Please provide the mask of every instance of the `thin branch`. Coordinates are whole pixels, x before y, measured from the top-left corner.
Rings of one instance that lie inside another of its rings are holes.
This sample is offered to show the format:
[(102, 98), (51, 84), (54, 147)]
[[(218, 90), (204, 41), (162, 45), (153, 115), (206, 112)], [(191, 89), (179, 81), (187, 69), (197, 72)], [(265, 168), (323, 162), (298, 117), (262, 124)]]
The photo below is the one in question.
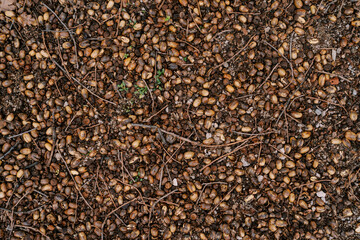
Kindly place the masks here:
[(214, 210), (224, 201), (226, 197), (232, 193), (239, 184), (238, 184), (234, 186), (223, 198), (212, 210), (207, 214), (210, 215), (211, 215)]
[(284, 153), (274, 146), (268, 143), (269, 146), (273, 148), (281, 154), (283, 155), (290, 160), (294, 161), (295, 163), (295, 160), (286, 154)]
[(150, 120), (161, 112), (167, 107), (169, 106), (167, 105), (165, 106), (157, 112), (145, 120), (145, 122), (150, 122)]
[[(152, 111), (154, 111), (154, 107), (155, 103), (154, 98), (152, 94), (151, 90), (148, 85), (146, 81), (144, 79), (143, 81), (145, 84), (147, 88), (151, 98), (152, 102)], [(155, 75), (156, 73), (156, 67), (155, 69)]]
[(243, 145), (248, 141), (249, 137), (243, 144), (237, 147), (232, 151), (221, 156), (217, 158), (208, 164), (204, 166), (204, 167), (199, 170), (202, 171), (206, 168), (212, 165), (213, 163), (218, 162), (223, 160), (228, 156), (246, 147), (251, 146), (257, 145), (262, 143), (263, 142), (259, 142), (251, 144)]
[(66, 167), (67, 170), (69, 174), (74, 182), (75, 187), (77, 191), (78, 191), (80, 195), (83, 199), (87, 206), (92, 210), (94, 209), (91, 206), (82, 194), (79, 187), (78, 186), (78, 185), (73, 176), (71, 173), (71, 172), (64, 158), (63, 158), (61, 153), (57, 145), (57, 150), (61, 159)]
[(315, 72), (320, 73), (331, 75), (335, 76), (345, 81), (350, 82), (352, 81), (346, 78), (341, 75), (336, 74), (324, 71), (315, 70)]
[(208, 183), (204, 183), (203, 186), (202, 190), (196, 202), (195, 206), (197, 205), (201, 198), (203, 193), (208, 185), (219, 184), (228, 184), (225, 182), (210, 182)]
[(279, 65), (281, 63), (277, 63), (266, 78), (262, 84), (258, 87), (257, 88), (257, 89), (261, 89), (261, 88), (268, 80), (269, 78), (270, 80), (270, 76), (271, 77), (273, 73)]
[(4, 155), (0, 157), (0, 161), (1, 160), (7, 156), (9, 154), (15, 149), (19, 142), (16, 142), (15, 145), (10, 148)]
[(125, 203), (114, 209), (114, 210), (107, 214), (103, 222), (101, 229), (101, 240), (105, 239), (104, 238), (104, 227), (108, 218), (117, 211), (121, 208), (137, 200), (137, 198), (135, 198)]
[(27, 226), (23, 225), (14, 225), (14, 227), (21, 228), (23, 228), (31, 230), (35, 232), (38, 232), (39, 233), (47, 239), (51, 240), (51, 238), (47, 236), (47, 235), (43, 233), (39, 230), (32, 227)]
[(257, 136), (250, 137), (246, 139), (245, 139), (230, 143), (217, 145), (208, 145), (197, 142), (191, 140), (180, 136), (171, 132), (169, 132), (158, 127), (157, 126), (140, 124), (132, 123), (130, 124), (133, 126), (138, 127), (149, 128), (159, 130), (164, 133), (175, 137), (181, 140), (192, 144), (197, 146), (211, 148), (216, 148), (229, 146), (236, 145), (243, 142), (247, 141), (256, 137)]
[(110, 104), (117, 106), (117, 104), (115, 104), (115, 103), (103, 98), (99, 96), (93, 92), (87, 87), (79, 81), (79, 80), (72, 76), (68, 74), (68, 72), (58, 63), (52, 58), (51, 59), (55, 65), (56, 65), (64, 72), (67, 77), (73, 80), (79, 84), (79, 85), (88, 90), (89, 93), (102, 100)]
[(245, 50), (248, 45), (249, 45), (252, 40), (256, 35), (253, 35), (246, 44), (243, 48), (242, 48), (230, 58), (224, 62), (218, 65), (217, 65), (209, 70), (207, 75), (209, 76), (212, 72), (214, 70), (220, 67), (229, 62), (237, 56), (243, 51)]
[(294, 77), (294, 73), (293, 66), (289, 59), (281, 53), (280, 52), (279, 50), (275, 48), (275, 47), (265, 40), (264, 41), (265, 45), (266, 44), (276, 51), (280, 56), (286, 60), (289, 65), (291, 69), (291, 70), (292, 79), (296, 79)]
[(293, 93), (289, 98), (284, 107), (284, 108), (280, 114), (276, 122), (276, 124), (278, 123), (281, 117), (286, 111), (289, 106), (289, 104), (292, 99), (292, 98), (296, 93), (302, 86), (306, 81), (309, 73), (313, 65), (314, 61), (314, 59), (309, 67), (310, 68), (306, 71), (304, 80), (300, 84), (293, 92)]
[(74, 48), (76, 59), (76, 67), (78, 70), (79, 66), (78, 61), (77, 46), (76, 42), (70, 30), (69, 29), (64, 23), (53, 10), (44, 3), (41, 4), (44, 5), (48, 10), (52, 12), (59, 21), (65, 28), (68, 32), (74, 44)]
[(310, 98), (311, 99), (320, 101), (328, 103), (328, 104), (337, 106), (342, 108), (346, 111), (344, 112), (348, 112), (346, 108), (343, 106), (339, 104), (335, 103), (322, 99), (309, 96), (305, 96), (306, 98)]
[(178, 190), (174, 190), (170, 192), (161, 197), (157, 200), (155, 202), (152, 206), (150, 210), (149, 216), (149, 220), (147, 221), (149, 221), (148, 226), (149, 230), (148, 239), (150, 239), (151, 229), (151, 221), (152, 213), (157, 203), (161, 201), (163, 199), (176, 192), (178, 192)]
[(257, 134), (253, 133), (246, 133), (234, 131), (231, 132), (233, 132), (240, 135), (251, 136), (260, 136), (267, 135), (272, 133), (276, 133), (277, 131), (274, 130), (272, 131), (261, 133), (255, 133)]
[(21, 136), (26, 133), (28, 133), (38, 128), (35, 128), (37, 127), (31, 129), (16, 135), (11, 136), (7, 137), (7, 139), (11, 139), (16, 137)]

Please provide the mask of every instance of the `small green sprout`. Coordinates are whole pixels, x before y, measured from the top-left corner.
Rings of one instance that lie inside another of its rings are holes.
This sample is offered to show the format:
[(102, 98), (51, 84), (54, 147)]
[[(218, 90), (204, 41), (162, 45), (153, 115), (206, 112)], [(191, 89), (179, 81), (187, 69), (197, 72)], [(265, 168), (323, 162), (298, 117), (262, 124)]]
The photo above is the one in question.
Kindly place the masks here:
[(156, 82), (155, 80), (155, 87), (160, 90), (164, 90), (163, 89), (161, 86), (162, 83), (160, 79), (160, 76), (163, 75), (165, 70), (163, 69), (159, 70), (158, 70), (156, 75), (155, 78)]
[(127, 88), (125, 83), (124, 80), (121, 84), (117, 85), (119, 89), (119, 91), (129, 92), (127, 91), (130, 89)]
[(145, 179), (140, 178), (140, 172), (138, 172), (138, 175), (134, 178), (134, 182), (132, 179), (129, 183), (130, 184), (132, 184), (140, 181), (141, 182)]
[(169, 21), (171, 18), (172, 17), (168, 16), (165, 18), (165, 21)]
[(145, 87), (140, 87), (137, 85), (135, 85), (136, 90), (135, 93), (136, 94), (140, 97), (138, 98), (143, 98), (147, 92), (147, 88)]
[(188, 57), (183, 57), (183, 59), (186, 63), (188, 59)]
[(135, 21), (137, 20), (129, 20), (129, 23), (133, 28), (137, 22)]
[(129, 54), (127, 53), (125, 53), (123, 59), (127, 59), (129, 56)]

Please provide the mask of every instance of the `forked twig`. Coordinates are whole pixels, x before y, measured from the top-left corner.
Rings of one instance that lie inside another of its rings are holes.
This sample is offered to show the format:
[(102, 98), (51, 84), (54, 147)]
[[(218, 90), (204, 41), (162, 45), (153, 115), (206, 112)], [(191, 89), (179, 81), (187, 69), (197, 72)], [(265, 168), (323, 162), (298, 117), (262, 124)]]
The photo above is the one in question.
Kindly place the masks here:
[(130, 125), (134, 126), (146, 128), (150, 128), (154, 129), (159, 130), (164, 133), (175, 137), (179, 139), (192, 144), (196, 146), (211, 148), (216, 148), (229, 146), (236, 145), (257, 137), (257, 136), (250, 137), (246, 139), (244, 139), (234, 142), (225, 144), (215, 145), (208, 145), (197, 142), (191, 140), (180, 136), (171, 132), (169, 132), (158, 127), (157, 126), (140, 124), (133, 123)]
[(93, 210), (93, 209), (86, 199), (85, 198), (81, 192), (79, 187), (78, 186), (78, 185), (73, 176), (71, 173), (71, 172), (64, 158), (63, 158), (58, 146), (57, 145), (57, 150), (61, 159), (66, 167), (67, 170), (69, 174), (74, 182), (75, 187), (77, 191), (78, 191), (80, 195), (83, 199), (87, 206), (92, 210)]
[(101, 229), (101, 240), (105, 239), (104, 238), (104, 227), (108, 218), (117, 211), (121, 208), (125, 206), (126, 205), (130, 204), (130, 203), (135, 201), (138, 199), (136, 198), (133, 199), (125, 203), (114, 209), (114, 210), (107, 214), (103, 222)]
[(294, 80), (294, 73), (293, 66), (289, 59), (281, 53), (280, 52), (279, 50), (275, 48), (275, 47), (265, 40), (264, 41), (265, 45), (266, 44), (276, 51), (280, 56), (286, 60), (289, 65), (291, 69), (292, 80), (293, 78)]
[(226, 197), (232, 193), (239, 184), (235, 185), (222, 199), (208, 214), (211, 215), (212, 212), (224, 201)]
[(150, 239), (151, 229), (151, 221), (152, 213), (157, 203), (161, 201), (163, 199), (176, 192), (178, 192), (178, 190), (174, 190), (170, 192), (161, 197), (155, 201), (150, 210), (149, 216), (149, 220), (147, 221), (149, 221), (148, 226), (149, 230), (148, 239)]
[(41, 4), (44, 5), (48, 10), (54, 14), (54, 15), (65, 28), (68, 32), (74, 44), (74, 48), (76, 59), (76, 67), (78, 70), (79, 66), (78, 61), (77, 46), (76, 42), (70, 30), (69, 29), (54, 11), (44, 3)]
[(252, 40), (256, 35), (253, 35), (248, 41), (245, 45), (244, 47), (243, 47), (230, 58), (224, 62), (222, 63), (217, 65), (209, 70), (207, 75), (209, 76), (212, 72), (214, 70), (220, 67), (229, 62), (237, 56), (243, 51), (245, 50), (248, 45), (249, 45)]
[(14, 227), (21, 228), (23, 228), (31, 230), (35, 232), (38, 232), (39, 233), (47, 239), (51, 240), (51, 238), (47, 236), (47, 235), (43, 233), (39, 230), (32, 227), (27, 226), (23, 225), (14, 225)]
[(263, 142), (252, 143), (254, 144), (249, 144), (245, 145), (245, 143), (248, 141), (249, 137), (243, 144), (237, 147), (232, 151), (221, 156), (217, 158), (208, 164), (204, 166), (204, 167), (199, 170), (202, 171), (206, 168), (212, 165), (213, 163), (218, 162), (223, 160), (228, 156), (246, 147), (260, 144)]

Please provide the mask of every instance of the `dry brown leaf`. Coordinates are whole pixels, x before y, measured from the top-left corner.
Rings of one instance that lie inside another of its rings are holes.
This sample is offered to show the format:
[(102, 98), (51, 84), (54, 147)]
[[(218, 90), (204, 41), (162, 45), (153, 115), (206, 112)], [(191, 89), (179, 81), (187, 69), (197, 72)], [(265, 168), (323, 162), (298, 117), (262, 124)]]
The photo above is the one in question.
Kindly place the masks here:
[(19, 23), (23, 26), (32, 25), (35, 21), (35, 20), (32, 16), (27, 14), (24, 11), (17, 19)]
[(0, 11), (8, 11), (13, 10), (17, 7), (13, 4), (15, 4), (15, 0), (0, 0)]

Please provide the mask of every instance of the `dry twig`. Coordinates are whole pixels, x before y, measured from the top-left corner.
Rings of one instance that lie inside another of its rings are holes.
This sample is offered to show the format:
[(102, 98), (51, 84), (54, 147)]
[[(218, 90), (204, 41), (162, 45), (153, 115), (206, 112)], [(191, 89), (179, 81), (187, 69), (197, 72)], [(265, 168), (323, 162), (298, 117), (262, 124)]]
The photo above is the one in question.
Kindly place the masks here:
[(19, 134), (13, 135), (6, 138), (9, 139), (10, 139), (21, 136), (26, 133), (28, 133), (38, 128), (35, 128), (37, 127), (33, 128), (24, 132), (23, 132)]
[(236, 57), (243, 51), (245, 50), (252, 40), (256, 35), (252, 35), (254, 36), (251, 36), (247, 43), (246, 43), (244, 47), (243, 47), (230, 58), (222, 63), (217, 65), (216, 66), (211, 68), (208, 72), (207, 75), (209, 76), (212, 72), (214, 70), (224, 65), (229, 62)]
[(77, 191), (78, 191), (80, 195), (83, 199), (87, 206), (92, 210), (94, 209), (91, 206), (85, 198), (81, 192), (79, 187), (76, 181), (71, 173), (71, 172), (64, 158), (63, 158), (58, 146), (57, 145), (57, 150), (59, 154), (60, 155), (58, 155), (63, 162), (69, 174), (74, 182), (75, 187)]
[(68, 32), (74, 44), (74, 48), (76, 59), (76, 67), (78, 70), (79, 66), (78, 61), (77, 46), (76, 42), (71, 32), (67, 26), (66, 25), (53, 10), (44, 3), (41, 4), (44, 5), (48, 10), (54, 14), (54, 15), (65, 28)]
[(247, 141), (256, 137), (257, 136), (250, 137), (246, 139), (245, 139), (230, 143), (217, 145), (208, 145), (196, 142), (186, 138), (180, 136), (171, 132), (169, 132), (160, 128), (156, 126), (150, 125), (138, 124), (132, 123), (132, 126), (139, 127), (156, 129), (163, 133), (173, 136), (181, 140), (192, 144), (197, 146), (211, 148), (216, 148), (229, 146), (236, 145), (245, 141)]

